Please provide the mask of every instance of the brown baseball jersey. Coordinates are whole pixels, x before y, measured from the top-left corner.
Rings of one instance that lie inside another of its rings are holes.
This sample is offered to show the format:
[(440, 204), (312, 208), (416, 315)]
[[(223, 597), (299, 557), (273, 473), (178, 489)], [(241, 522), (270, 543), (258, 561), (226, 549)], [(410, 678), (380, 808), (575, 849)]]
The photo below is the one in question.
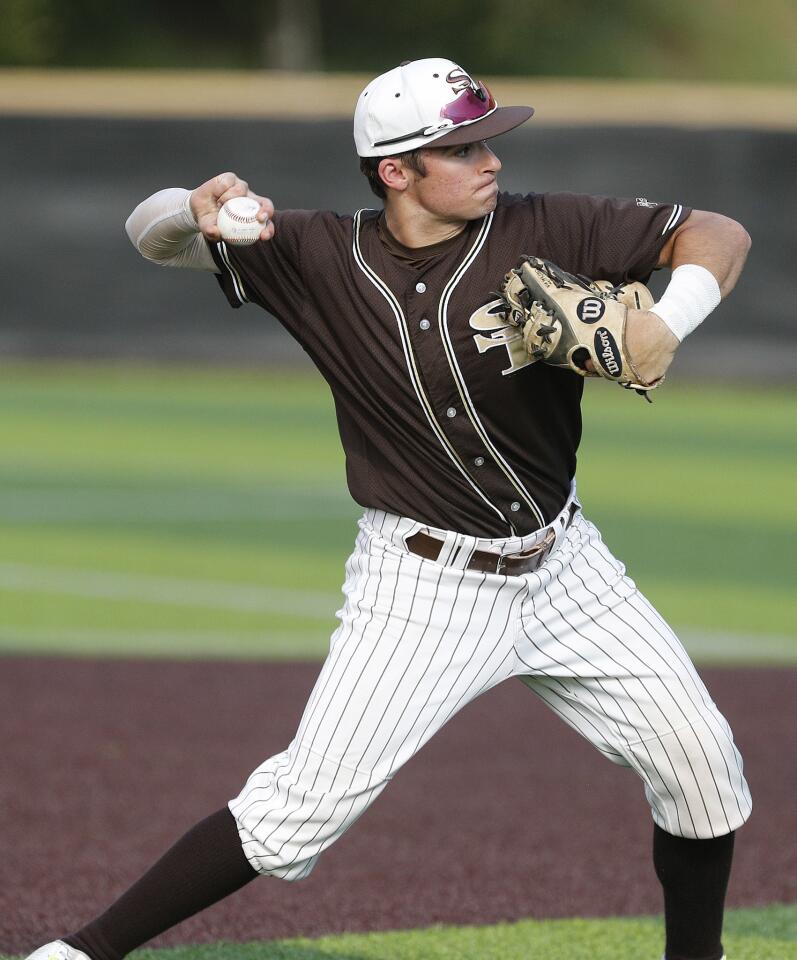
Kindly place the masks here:
[(386, 229), (382, 210), (362, 210), (352, 216), (323, 211), (285, 211), (275, 214), (275, 238), (245, 247), (211, 243), (221, 284), (232, 306), (253, 302), (275, 316), (301, 344), (329, 383), (334, 399), (351, 495), (359, 504), (410, 517), (434, 527), (490, 538), (530, 533), (555, 518), (569, 494), (581, 432), (582, 378), (575, 373), (528, 361), (519, 330), (503, 321), (496, 290), (505, 274), (526, 254), (550, 260), (569, 271), (614, 282), (648, 279), (669, 236), (692, 211), (681, 205), (557, 193), (500, 196), (495, 211), (449, 240), (419, 249), (403, 247)]

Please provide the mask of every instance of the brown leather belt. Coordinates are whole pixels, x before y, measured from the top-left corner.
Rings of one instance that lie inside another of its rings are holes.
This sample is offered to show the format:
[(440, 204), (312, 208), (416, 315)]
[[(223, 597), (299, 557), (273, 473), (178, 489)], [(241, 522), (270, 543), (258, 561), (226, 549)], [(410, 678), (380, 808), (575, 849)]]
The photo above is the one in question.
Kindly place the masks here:
[[(503, 556), (487, 551), (474, 551), (465, 569), (511, 576), (520, 576), (534, 571), (542, 565), (550, 554), (556, 542), (556, 532), (552, 529), (541, 541), (528, 551), (521, 553)], [(405, 543), (409, 551), (428, 560), (437, 560), (443, 546), (442, 540), (420, 531), (405, 539)], [(569, 527), (578, 509), (577, 504), (571, 504), (568, 518), (564, 528)]]

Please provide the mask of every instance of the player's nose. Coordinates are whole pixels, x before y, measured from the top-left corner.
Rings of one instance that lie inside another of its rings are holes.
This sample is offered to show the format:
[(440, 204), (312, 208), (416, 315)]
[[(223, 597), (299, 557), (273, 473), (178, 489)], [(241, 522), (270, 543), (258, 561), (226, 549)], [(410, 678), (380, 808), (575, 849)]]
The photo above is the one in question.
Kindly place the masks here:
[(501, 161), (488, 145), (484, 144), (483, 146), (485, 155), (484, 164), (484, 170), (494, 173), (499, 172), (502, 167)]

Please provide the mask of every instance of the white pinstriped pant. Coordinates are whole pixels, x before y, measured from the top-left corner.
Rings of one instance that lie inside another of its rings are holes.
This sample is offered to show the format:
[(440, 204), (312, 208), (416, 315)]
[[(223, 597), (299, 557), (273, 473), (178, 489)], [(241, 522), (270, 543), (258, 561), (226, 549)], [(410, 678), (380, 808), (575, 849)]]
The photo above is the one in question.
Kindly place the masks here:
[(707, 839), (737, 829), (750, 816), (750, 796), (729, 726), (715, 706), (679, 641), (604, 545), (596, 528), (579, 511), (545, 563), (535, 573), (514, 577), (464, 570), (472, 549), (527, 550), (541, 535), (490, 541), (448, 534), (445, 565), (407, 552), (403, 538), (425, 527), (409, 519), (369, 509), (361, 520), (355, 549), (347, 563), (340, 623), (294, 739), (286, 751), (267, 760), (254, 771), (238, 797), (230, 802), (247, 857), (258, 872), (293, 881), (310, 874), (320, 854), (360, 817), (405, 762), (468, 702), (508, 677), (517, 677), (611, 761), (635, 769), (642, 779), (655, 822), (670, 834)]

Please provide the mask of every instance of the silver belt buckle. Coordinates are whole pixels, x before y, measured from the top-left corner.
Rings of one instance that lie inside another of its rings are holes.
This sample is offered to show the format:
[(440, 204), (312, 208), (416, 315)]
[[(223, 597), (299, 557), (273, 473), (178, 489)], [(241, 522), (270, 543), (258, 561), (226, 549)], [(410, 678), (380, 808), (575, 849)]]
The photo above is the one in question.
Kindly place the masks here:
[(523, 560), (530, 560), (535, 557), (548, 551), (553, 545), (556, 539), (556, 532), (552, 528), (541, 541), (529, 550), (518, 554), (506, 555), (500, 555), (497, 562), (496, 573), (500, 574), (508, 561)]

